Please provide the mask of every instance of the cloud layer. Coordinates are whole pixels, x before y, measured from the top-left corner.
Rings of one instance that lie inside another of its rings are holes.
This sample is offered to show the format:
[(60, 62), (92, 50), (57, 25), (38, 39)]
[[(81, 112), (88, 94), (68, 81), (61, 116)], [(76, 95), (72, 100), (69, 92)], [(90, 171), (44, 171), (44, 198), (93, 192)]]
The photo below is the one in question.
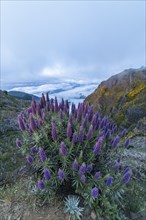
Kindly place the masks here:
[(145, 66), (145, 20), (144, 1), (78, 1), (17, 1), (1, 1), (1, 8), (1, 75), (2, 80), (11, 82), (20, 81), (45, 80), (51, 77), (64, 78), (73, 78), (77, 80), (82, 79), (104, 79), (126, 68)]

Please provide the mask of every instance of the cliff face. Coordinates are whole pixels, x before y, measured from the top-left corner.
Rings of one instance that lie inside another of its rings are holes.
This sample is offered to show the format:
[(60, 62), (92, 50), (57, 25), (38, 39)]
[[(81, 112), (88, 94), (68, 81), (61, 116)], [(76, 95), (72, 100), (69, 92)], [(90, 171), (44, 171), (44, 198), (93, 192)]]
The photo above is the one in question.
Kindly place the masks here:
[(146, 97), (146, 68), (142, 68), (138, 69), (132, 69), (126, 70), (118, 74), (111, 77), (107, 80), (102, 82), (94, 92), (85, 99), (85, 101), (87, 101), (91, 104), (93, 104), (96, 110), (97, 110), (104, 115), (107, 115), (114, 119), (116, 123), (121, 124), (124, 126), (128, 126), (134, 123), (135, 123), (141, 119), (146, 116), (146, 101), (145, 103)]

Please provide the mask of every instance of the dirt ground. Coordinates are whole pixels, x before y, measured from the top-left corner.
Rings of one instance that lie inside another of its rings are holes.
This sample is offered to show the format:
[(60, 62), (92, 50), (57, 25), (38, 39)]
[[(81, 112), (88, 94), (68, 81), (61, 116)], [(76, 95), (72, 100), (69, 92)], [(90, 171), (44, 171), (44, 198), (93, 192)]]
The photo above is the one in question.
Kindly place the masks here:
[(37, 208), (37, 210), (29, 209), (25, 203), (23, 201), (19, 202), (14, 202), (12, 203), (4, 201), (0, 201), (0, 220), (67, 220), (68, 218), (68, 216), (64, 216), (66, 215), (62, 212), (62, 207), (60, 206), (54, 206)]
[[(63, 212), (63, 207), (60, 203), (60, 205), (49, 206), (45, 206), (35, 209), (37, 208), (32, 209), (28, 208), (28, 206), (25, 202), (21, 201), (13, 202), (12, 203), (0, 200), (0, 220), (70, 220), (69, 216)], [(86, 213), (84, 211), (84, 214), (82, 218), (82, 220), (91, 220), (95, 219), (94, 213)]]

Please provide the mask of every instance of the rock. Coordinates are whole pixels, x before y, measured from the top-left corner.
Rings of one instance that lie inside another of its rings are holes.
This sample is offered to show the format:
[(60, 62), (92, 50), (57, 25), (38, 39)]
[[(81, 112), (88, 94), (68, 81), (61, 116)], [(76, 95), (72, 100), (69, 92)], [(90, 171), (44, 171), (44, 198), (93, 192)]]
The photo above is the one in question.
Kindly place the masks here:
[(144, 211), (140, 211), (142, 212), (135, 213), (131, 212), (130, 215), (131, 219), (134, 220), (139, 220), (137, 219), (141, 220), (145, 220), (146, 218), (146, 212)]
[(92, 211), (90, 217), (91, 215), (91, 219), (93, 220), (96, 220), (97, 219), (96, 216), (95, 211)]
[(91, 212), (91, 209), (87, 204), (84, 209), (84, 216), (89, 216)]

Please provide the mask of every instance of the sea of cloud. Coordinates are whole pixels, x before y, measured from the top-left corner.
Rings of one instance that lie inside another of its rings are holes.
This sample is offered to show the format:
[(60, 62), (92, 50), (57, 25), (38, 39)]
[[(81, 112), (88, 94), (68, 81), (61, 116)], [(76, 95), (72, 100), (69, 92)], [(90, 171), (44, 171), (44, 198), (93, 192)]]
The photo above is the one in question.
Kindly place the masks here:
[(23, 83), (18, 85), (19, 84), (15, 85), (10, 89), (7, 91), (19, 91), (24, 92), (35, 95), (39, 97), (41, 97), (42, 93), (49, 93), (50, 98), (54, 98), (55, 96), (59, 99), (64, 98), (64, 99), (68, 99), (70, 102), (74, 102), (76, 104), (83, 101), (87, 95), (88, 96), (90, 94), (97, 88), (98, 84), (97, 82), (86, 83), (84, 82), (75, 82), (71, 81), (73, 82), (67, 82), (49, 83), (45, 83), (37, 85), (36, 83), (34, 84), (32, 83), (28, 85), (27, 86), (26, 82), (24, 86)]

